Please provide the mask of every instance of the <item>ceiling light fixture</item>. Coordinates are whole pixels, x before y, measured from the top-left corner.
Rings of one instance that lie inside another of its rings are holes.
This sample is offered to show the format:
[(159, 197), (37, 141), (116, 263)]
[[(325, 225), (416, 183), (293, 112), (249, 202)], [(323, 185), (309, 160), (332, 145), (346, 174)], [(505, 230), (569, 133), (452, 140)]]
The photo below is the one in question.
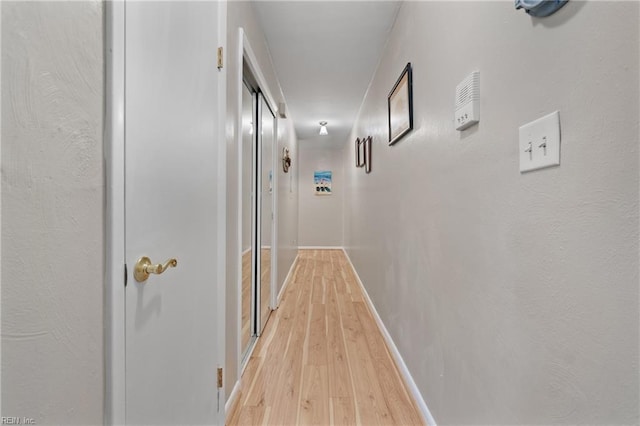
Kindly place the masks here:
[(327, 126), (327, 122), (326, 121), (322, 121), (318, 123), (320, 124), (320, 127), (319, 134), (322, 135), (328, 135)]

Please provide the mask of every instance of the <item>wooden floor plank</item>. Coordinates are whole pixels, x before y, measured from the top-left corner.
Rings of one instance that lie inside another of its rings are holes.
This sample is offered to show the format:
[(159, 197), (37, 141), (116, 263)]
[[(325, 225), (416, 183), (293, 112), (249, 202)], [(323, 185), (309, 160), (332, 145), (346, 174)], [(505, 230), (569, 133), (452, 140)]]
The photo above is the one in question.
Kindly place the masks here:
[(318, 275), (314, 275), (312, 279), (312, 294), (311, 303), (315, 304), (319, 304), (323, 303), (324, 287), (322, 276)]
[(353, 304), (358, 319), (363, 331), (363, 335), (366, 341), (370, 356), (376, 359), (386, 359), (390, 356), (383, 338), (378, 329), (375, 321), (364, 302), (354, 302)]
[(312, 306), (310, 323), (308, 341), (308, 354), (307, 365), (323, 366), (327, 366), (327, 344), (326, 321), (326, 316), (325, 305), (320, 303), (313, 303)]
[(366, 364), (371, 358), (364, 335), (355, 310), (354, 303), (347, 299), (339, 302), (344, 331), (346, 350), (353, 382), (354, 396), (354, 400), (356, 404), (356, 410), (359, 415), (361, 424), (366, 425), (375, 425), (380, 424), (378, 420), (379, 414), (387, 416), (386, 408), (382, 414), (377, 412), (384, 409), (384, 398), (382, 401), (376, 398), (377, 392), (374, 392), (375, 377), (370, 377)]
[(335, 279), (333, 285), (329, 286), (326, 306), (327, 314), (327, 351), (329, 375), (329, 381), (330, 397), (335, 398), (348, 397), (352, 395), (352, 386), (344, 341), (344, 339), (340, 317), (337, 294), (335, 287)]
[(259, 364), (259, 365), (254, 375), (249, 391), (248, 391), (244, 400), (243, 406), (255, 407), (260, 406), (264, 406), (264, 396), (266, 391), (265, 374), (263, 359), (262, 357), (251, 357), (251, 360)]
[(330, 423), (329, 416), (328, 375), (326, 366), (306, 365), (303, 372), (303, 386), (299, 409), (298, 424), (311, 425), (327, 425)]
[(245, 425), (262, 425), (265, 413), (265, 406), (261, 406), (257, 407), (250, 406), (240, 412), (238, 419), (238, 424)]
[(305, 263), (305, 271), (301, 274), (303, 285), (299, 286), (299, 295), (294, 306), (295, 312), (292, 318), (288, 348), (282, 357), (281, 375), (275, 385), (274, 393), (276, 394), (274, 408), (271, 413), (271, 419), (273, 424), (293, 425), (297, 422), (303, 366), (304, 354), (304, 344), (307, 339), (308, 318), (310, 314), (311, 285), (309, 285), (313, 271), (310, 267), (311, 263)]
[(354, 402), (352, 398), (340, 397), (342, 398), (330, 398), (330, 403), (332, 414), (332, 419), (331, 424), (337, 426), (347, 426), (356, 425), (356, 421), (354, 407)]
[(256, 346), (243, 375), (237, 403), (227, 419), (227, 425), (395, 425), (421, 425), (421, 418), (414, 402), (409, 395), (376, 323), (368, 308), (354, 273), (342, 250), (301, 250), (278, 310), (274, 312)]
[(419, 416), (412, 406), (412, 401), (406, 390), (402, 386), (402, 381), (397, 375), (397, 371), (386, 368), (385, 360), (373, 359), (373, 368), (376, 373), (380, 388), (384, 391), (382, 395), (384, 399), (395, 424), (408, 425), (420, 425), (421, 421)]

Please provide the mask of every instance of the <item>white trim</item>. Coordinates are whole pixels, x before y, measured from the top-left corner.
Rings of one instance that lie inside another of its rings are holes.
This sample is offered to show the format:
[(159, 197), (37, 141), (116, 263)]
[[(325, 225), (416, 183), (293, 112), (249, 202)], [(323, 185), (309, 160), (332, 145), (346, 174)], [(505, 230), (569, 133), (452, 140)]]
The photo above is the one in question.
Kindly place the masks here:
[(285, 278), (283, 285), (278, 294), (277, 299), (276, 308), (278, 307), (286, 288), (289, 284), (289, 282), (291, 279), (297, 263), (298, 262), (299, 254), (296, 254), (296, 256), (290, 268), (286, 277)]
[(344, 250), (344, 247), (340, 246), (299, 246), (298, 249), (301, 250), (319, 250), (323, 249), (330, 250)]
[(125, 132), (125, 2), (108, 1), (105, 5), (106, 23), (105, 51), (106, 91), (104, 150), (106, 169), (106, 204), (105, 209), (106, 221), (105, 280), (106, 287), (105, 300), (106, 333), (105, 338), (105, 401), (104, 424), (124, 424), (126, 420), (125, 323), (125, 289), (123, 279), (125, 272), (125, 184), (124, 176)]
[(278, 305), (277, 297), (278, 275), (278, 198), (279, 192), (278, 185), (279, 177), (278, 160), (279, 156), (278, 131), (278, 115), (277, 110), (273, 110), (273, 129), (272, 152), (272, 165), (271, 169), (272, 181), (271, 183), (272, 187), (272, 224), (272, 231), (271, 244), (274, 249), (271, 253), (271, 263), (270, 298), (269, 305), (272, 310), (276, 309)]
[[(255, 206), (254, 213), (255, 232), (253, 234), (253, 247), (257, 247), (258, 241), (262, 243), (262, 226), (263, 222), (262, 213), (262, 208), (263, 198), (261, 193), (263, 168), (262, 159), (262, 141), (261, 137), (262, 129), (262, 112), (264, 95), (259, 92), (254, 98), (257, 103), (257, 107), (254, 110), (257, 114), (255, 121), (257, 142), (254, 141), (254, 153), (253, 162), (255, 173), (253, 178), (256, 183), (253, 189), (253, 198)], [(252, 288), (257, 289), (257, 295), (252, 291), (252, 306), (251, 314), (256, 317), (252, 323), (256, 326), (255, 333), (258, 338), (261, 334), (262, 328), (262, 304), (259, 298), (262, 294), (262, 244), (258, 252), (257, 248), (253, 256), (255, 263), (255, 275), (252, 275)]]
[[(251, 251), (251, 247), (247, 248), (246, 250), (242, 251), (241, 252), (241, 257), (243, 257), (243, 256)], [(240, 233), (242, 232), (242, 228), (240, 225), (239, 229), (240, 227)]]
[(240, 394), (241, 381), (238, 379), (235, 384), (231, 393), (225, 404), (225, 416), (228, 412), (229, 413)]
[[(236, 53), (236, 68), (238, 71), (234, 77), (237, 91), (236, 106), (236, 120), (235, 127), (236, 143), (238, 148), (237, 165), (238, 197), (237, 204), (238, 224), (236, 236), (237, 240), (239, 257), (236, 263), (237, 289), (238, 296), (236, 306), (237, 313), (236, 348), (236, 352), (238, 355), (236, 376), (239, 380), (241, 376), (242, 352), (241, 342), (242, 330), (242, 260), (244, 253), (242, 249), (242, 221), (243, 203), (241, 191), (243, 187), (243, 176), (242, 172), (243, 168), (242, 123), (242, 104), (243, 82), (243, 31), (241, 27), (238, 32), (238, 37), (239, 41)], [(252, 239), (248, 251), (255, 245)], [(253, 218), (252, 220), (251, 227), (253, 232)], [(253, 270), (253, 258), (251, 269)]]
[[(218, 240), (217, 251), (217, 301), (216, 305), (217, 317), (216, 329), (218, 353), (218, 367), (224, 369), (226, 365), (226, 263), (227, 219), (227, 157), (226, 132), (227, 98), (227, 66), (217, 70), (219, 74), (217, 92), (218, 105), (217, 110), (217, 138), (212, 141), (218, 148), (218, 163), (217, 202), (218, 206), (217, 217), (217, 236)], [(227, 0), (218, 1), (217, 20), (218, 33), (216, 42), (218, 46), (223, 48), (223, 54), (226, 49), (227, 37)], [(217, 425), (225, 426), (226, 414), (224, 407), (220, 408), (220, 401), (224, 401), (226, 391), (223, 379), (222, 388), (218, 390), (218, 402)]]
[(374, 318), (383, 336), (397, 367), (417, 405), (423, 418), (427, 425), (432, 426), (437, 426), (436, 422), (426, 404), (426, 403), (400, 353), (384, 324), (367, 292), (365, 287), (346, 250), (343, 248), (344, 253), (355, 275), (357, 281), (365, 297), (365, 299)]

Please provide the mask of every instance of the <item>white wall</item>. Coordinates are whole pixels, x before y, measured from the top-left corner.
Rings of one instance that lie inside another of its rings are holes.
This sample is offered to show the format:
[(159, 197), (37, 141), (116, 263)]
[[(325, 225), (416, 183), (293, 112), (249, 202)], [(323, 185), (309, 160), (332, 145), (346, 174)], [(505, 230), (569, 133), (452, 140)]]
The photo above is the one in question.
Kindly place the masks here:
[(285, 173), (282, 167), (282, 161), (278, 161), (276, 168), (278, 175), (278, 202), (277, 213), (279, 222), (278, 231), (278, 245), (277, 249), (278, 275), (276, 293), (279, 294), (296, 257), (298, 250), (298, 222), (299, 218), (298, 203), (299, 193), (297, 184), (299, 169), (298, 154), (299, 148), (293, 125), (293, 120), (290, 118), (278, 120), (277, 158), (282, 159), (283, 148), (288, 147), (292, 163), (288, 173)]
[(98, 1), (60, 3), (2, 2), (2, 358), (2, 416), (34, 417), (36, 424), (101, 424), (103, 420), (104, 379), (103, 334), (104, 215), (103, 120), (104, 91), (103, 86), (103, 4)]
[[(234, 128), (238, 106), (237, 101), (238, 97), (236, 83), (238, 52), (238, 28), (242, 27), (252, 47), (271, 92), (278, 102), (282, 102), (284, 98), (272, 64), (268, 48), (251, 2), (228, 2), (226, 63), (227, 69), (227, 157), (228, 161), (227, 186), (228, 191), (227, 206), (227, 249), (226, 334), (226, 357), (225, 378), (226, 398), (230, 395), (238, 378), (238, 314), (238, 250), (237, 232), (241, 222), (237, 206), (240, 191), (237, 172), (238, 147)], [(297, 196), (296, 192), (284, 194), (280, 193), (278, 201), (279, 210), (278, 215), (282, 218), (279, 230), (278, 259), (279, 277), (286, 275), (295, 257), (293, 241), (297, 241)], [(297, 142), (292, 127), (292, 119), (278, 119), (278, 144), (281, 151), (281, 144), (288, 144), (295, 153)], [(283, 285), (279, 282), (278, 289)]]
[[(306, 140), (299, 143), (299, 165), (300, 169), (299, 178), (299, 246), (343, 246), (343, 202), (345, 191), (345, 184), (343, 172), (343, 158), (345, 154), (342, 149), (333, 145), (323, 144), (321, 140)], [(316, 195), (313, 186), (314, 171), (332, 170), (332, 195)]]
[[(555, 423), (636, 424), (638, 420), (638, 155), (639, 42), (637, 2), (570, 2), (554, 16), (538, 20), (514, 9), (513, 2), (404, 2), (351, 136), (373, 134), (373, 172), (368, 176), (354, 166), (353, 146), (346, 146), (345, 245), (376, 307), (400, 351), (438, 424), (551, 424)], [(560, 109), (562, 136), (561, 166), (520, 175), (518, 165), (518, 126)], [(406, 63), (413, 63), (415, 130), (391, 148), (386, 144), (386, 96)], [(481, 123), (462, 133), (453, 130), (453, 112), (455, 85), (474, 69), (481, 72)]]

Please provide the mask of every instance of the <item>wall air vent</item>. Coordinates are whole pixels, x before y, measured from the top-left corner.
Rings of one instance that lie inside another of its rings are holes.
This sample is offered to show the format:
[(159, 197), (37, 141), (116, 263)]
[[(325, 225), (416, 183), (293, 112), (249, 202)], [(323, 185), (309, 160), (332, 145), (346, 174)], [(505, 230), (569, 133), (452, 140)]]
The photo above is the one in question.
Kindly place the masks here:
[(454, 118), (454, 122), (456, 130), (463, 130), (474, 124), (479, 122), (480, 97), (479, 84), (479, 71), (475, 71), (465, 78), (456, 88), (455, 111)]

